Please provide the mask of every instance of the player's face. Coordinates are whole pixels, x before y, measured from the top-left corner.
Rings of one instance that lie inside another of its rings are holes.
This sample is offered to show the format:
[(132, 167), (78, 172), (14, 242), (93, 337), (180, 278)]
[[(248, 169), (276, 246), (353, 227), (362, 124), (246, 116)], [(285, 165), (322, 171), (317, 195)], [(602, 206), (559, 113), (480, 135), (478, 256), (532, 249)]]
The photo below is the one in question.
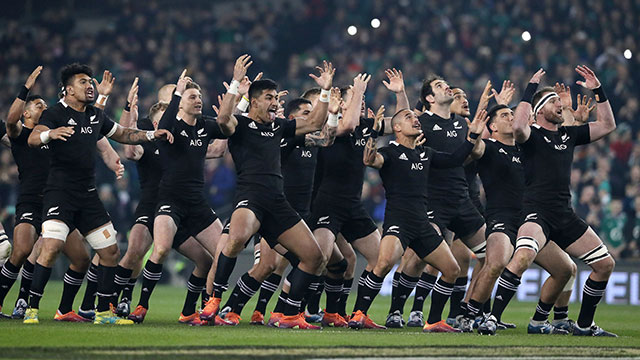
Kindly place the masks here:
[(38, 99), (31, 101), (28, 105), (25, 110), (25, 118), (29, 118), (33, 123), (38, 124), (41, 115), (43, 111), (47, 109), (47, 103), (42, 99)]
[(305, 121), (308, 117), (312, 110), (312, 105), (310, 104), (301, 104), (296, 111), (293, 112), (288, 116), (292, 119), (297, 119)]
[(422, 133), (421, 126), (420, 122), (417, 115), (413, 111), (409, 110), (405, 110), (400, 114), (398, 114), (399, 120), (394, 127), (394, 130), (399, 131), (403, 135), (409, 137), (416, 137)]
[(544, 106), (540, 111), (543, 115), (546, 120), (554, 124), (563, 124), (562, 113), (562, 107), (561, 103), (560, 98), (556, 96), (550, 99)]
[(514, 114), (511, 109), (501, 109), (497, 111), (497, 112), (493, 121), (490, 126), (492, 131), (501, 134), (513, 134), (513, 127)]
[(432, 89), (433, 95), (427, 95), (427, 101), (431, 99), (431, 103), (446, 105), (444, 104), (450, 104), (453, 102), (453, 93), (446, 81), (440, 79), (436, 79), (430, 83)]
[(159, 122), (166, 109), (165, 110), (161, 110), (157, 112), (151, 117), (151, 121), (154, 128), (155, 129), (157, 130)]
[(276, 90), (264, 90), (260, 96), (256, 98), (252, 99), (251, 106), (252, 108), (255, 107), (257, 116), (259, 120), (269, 123), (275, 121), (276, 115), (277, 110), (279, 105), (278, 100), (278, 95)]
[(451, 104), (451, 112), (458, 115), (466, 117), (470, 116), (469, 104), (466, 93), (460, 88), (456, 88), (452, 90), (453, 94), (453, 101)]
[(94, 88), (91, 77), (86, 74), (76, 74), (66, 88), (67, 94), (73, 97), (78, 101), (87, 104), (92, 102), (95, 100), (95, 96), (97, 92)]
[(200, 91), (194, 88), (190, 88), (185, 91), (180, 102), (180, 109), (184, 111), (187, 114), (194, 116), (202, 114), (202, 96)]
[[(346, 93), (343, 99), (344, 100), (342, 105), (341, 106), (341, 111), (343, 114), (345, 113), (349, 103), (353, 97), (353, 92), (352, 88), (349, 88), (346, 92)], [(361, 108), (361, 116), (365, 117), (366, 106), (364, 96), (362, 101)]]

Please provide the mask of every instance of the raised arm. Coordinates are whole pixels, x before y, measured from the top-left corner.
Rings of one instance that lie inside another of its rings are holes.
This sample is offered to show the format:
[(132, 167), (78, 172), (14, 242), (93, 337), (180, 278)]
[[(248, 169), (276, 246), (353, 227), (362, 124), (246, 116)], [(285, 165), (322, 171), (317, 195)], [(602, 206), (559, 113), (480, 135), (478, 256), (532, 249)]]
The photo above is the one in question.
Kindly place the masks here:
[(125, 169), (120, 160), (120, 156), (118, 154), (113, 148), (109, 142), (106, 137), (102, 137), (96, 144), (98, 152), (99, 152), (101, 157), (108, 168), (114, 172), (116, 176), (116, 179), (121, 179), (124, 173)]
[(222, 98), (219, 109), (217, 121), (223, 134), (227, 136), (231, 136), (235, 133), (235, 129), (238, 123), (237, 120), (233, 114), (236, 107), (236, 97), (239, 96), (239, 89), (240, 83), (244, 78), (249, 67), (252, 63), (250, 55), (244, 54), (237, 59), (234, 66), (233, 75), (233, 79), (227, 93)]
[(331, 95), (331, 89), (333, 77), (335, 73), (335, 69), (331, 62), (323, 61), (323, 67), (317, 66), (316, 69), (320, 72), (319, 77), (314, 74), (309, 74), (310, 77), (313, 78), (321, 89), (321, 92), (319, 98), (311, 112), (305, 120), (296, 119), (296, 135), (301, 135), (310, 133), (321, 129), (327, 119), (327, 115), (328, 107)]
[(337, 132), (337, 136), (352, 133), (360, 123), (360, 119), (362, 108), (363, 97), (365, 93), (368, 83), (371, 78), (371, 75), (363, 74), (359, 74), (354, 79), (354, 83), (351, 89), (352, 92), (352, 96), (343, 115), (342, 121), (339, 124)]
[(385, 109), (382, 105), (378, 110), (375, 117), (374, 122), (374, 130), (371, 137), (367, 141), (363, 154), (363, 163), (367, 166), (379, 169), (384, 165), (384, 157), (377, 152), (377, 143), (378, 132), (381, 128)]
[(615, 118), (610, 104), (603, 90), (600, 82), (593, 71), (583, 64), (582, 66), (577, 66), (575, 70), (584, 78), (584, 81), (577, 81), (578, 84), (594, 92), (598, 104), (596, 110), (597, 117), (595, 122), (589, 123), (590, 142), (598, 140), (614, 131), (616, 127)]
[[(471, 153), (465, 162), (466, 163), (473, 161), (471, 160), (476, 160), (482, 157), (485, 151), (486, 144), (482, 138), (478, 138), (475, 142), (474, 146)], [(486, 110), (477, 111), (473, 121), (469, 127), (469, 136), (471, 137), (473, 133), (471, 127), (472, 124), (477, 123), (481, 123), (483, 120), (485, 125), (482, 129), (473, 129), (477, 131), (481, 131), (481, 135), (486, 129), (486, 124), (488, 120), (488, 115)]]
[(12, 138), (19, 136), (22, 129), (22, 123), (20, 122), (20, 118), (26, 104), (26, 100), (29, 92), (35, 83), (43, 68), (42, 66), (38, 66), (28, 77), (24, 85), (10, 107), (6, 122), (7, 135)]
[(516, 142), (523, 143), (527, 141), (530, 135), (531, 131), (529, 124), (529, 118), (532, 112), (532, 106), (531, 102), (542, 77), (546, 72), (541, 68), (533, 75), (528, 84), (521, 101), (516, 108), (514, 115), (513, 130)]
[(99, 94), (94, 106), (104, 111), (106, 104), (107, 100), (111, 93), (113, 89), (115, 78), (111, 72), (105, 69), (102, 80), (99, 84), (94, 77), (93, 81), (96, 88), (96, 92)]
[[(129, 91), (127, 99), (127, 105), (124, 110), (120, 119), (120, 124), (125, 127), (133, 128), (137, 128), (138, 112), (138, 108), (137, 104), (138, 100), (138, 77), (136, 77)], [(137, 161), (144, 155), (144, 148), (139, 145), (132, 145), (124, 144), (124, 155), (128, 160)]]
[(338, 124), (338, 112), (341, 107), (342, 101), (339, 88), (335, 87), (331, 89), (331, 95), (328, 108), (329, 116), (327, 121), (319, 133), (310, 133), (305, 135), (305, 146), (310, 147), (326, 147), (330, 146), (334, 143)]

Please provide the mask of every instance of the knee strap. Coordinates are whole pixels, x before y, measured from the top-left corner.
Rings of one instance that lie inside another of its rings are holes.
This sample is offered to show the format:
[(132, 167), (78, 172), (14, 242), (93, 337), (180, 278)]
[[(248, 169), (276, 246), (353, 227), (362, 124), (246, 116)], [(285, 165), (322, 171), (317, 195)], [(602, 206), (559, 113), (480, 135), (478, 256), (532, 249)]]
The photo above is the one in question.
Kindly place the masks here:
[(532, 237), (524, 236), (522, 236), (517, 239), (514, 253), (520, 249), (520, 248), (533, 250), (536, 254), (539, 252), (539, 245), (537, 241), (537, 240)]
[(51, 220), (47, 220), (42, 223), (42, 238), (51, 238), (63, 241), (65, 241), (70, 231), (69, 227), (64, 223), (59, 221)]
[(478, 259), (485, 258), (486, 256), (486, 251), (487, 245), (486, 241), (483, 241), (482, 243), (470, 249), (475, 254)]
[(112, 245), (117, 244), (116, 236), (117, 232), (114, 228), (112, 223), (109, 223), (87, 235), (85, 237), (90, 246), (95, 250), (106, 248)]
[(575, 282), (576, 278), (575, 274), (574, 276), (573, 274), (568, 281), (563, 289), (563, 292), (571, 291), (573, 290), (573, 286)]
[(578, 258), (586, 264), (590, 265), (601, 260), (610, 256), (608, 249), (605, 244), (600, 244), (600, 245), (584, 254)]

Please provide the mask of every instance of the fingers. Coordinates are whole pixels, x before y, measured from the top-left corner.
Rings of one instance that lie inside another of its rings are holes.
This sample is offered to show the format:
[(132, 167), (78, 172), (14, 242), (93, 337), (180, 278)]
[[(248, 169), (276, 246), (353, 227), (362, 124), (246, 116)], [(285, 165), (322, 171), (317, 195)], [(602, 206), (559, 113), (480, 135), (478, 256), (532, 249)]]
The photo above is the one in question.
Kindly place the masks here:
[(230, 85), (225, 81), (224, 80), (223, 85), (228, 92)]
[(255, 82), (256, 81), (260, 80), (262, 78), (263, 74), (263, 72), (259, 72), (256, 76), (253, 81)]
[(367, 108), (367, 113), (369, 118), (375, 118), (375, 114), (373, 110), (371, 108)]
[(219, 115), (219, 109), (216, 105), (212, 105), (212, 108), (216, 115)]

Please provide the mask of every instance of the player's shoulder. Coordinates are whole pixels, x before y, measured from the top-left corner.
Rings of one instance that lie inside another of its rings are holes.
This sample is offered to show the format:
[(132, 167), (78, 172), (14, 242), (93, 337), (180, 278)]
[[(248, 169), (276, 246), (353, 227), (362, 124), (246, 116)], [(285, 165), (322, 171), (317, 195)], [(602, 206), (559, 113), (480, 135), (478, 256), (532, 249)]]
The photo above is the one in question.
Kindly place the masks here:
[(141, 130), (154, 130), (154, 128), (150, 118), (146, 117), (139, 119), (138, 120), (136, 123), (136, 127)]

